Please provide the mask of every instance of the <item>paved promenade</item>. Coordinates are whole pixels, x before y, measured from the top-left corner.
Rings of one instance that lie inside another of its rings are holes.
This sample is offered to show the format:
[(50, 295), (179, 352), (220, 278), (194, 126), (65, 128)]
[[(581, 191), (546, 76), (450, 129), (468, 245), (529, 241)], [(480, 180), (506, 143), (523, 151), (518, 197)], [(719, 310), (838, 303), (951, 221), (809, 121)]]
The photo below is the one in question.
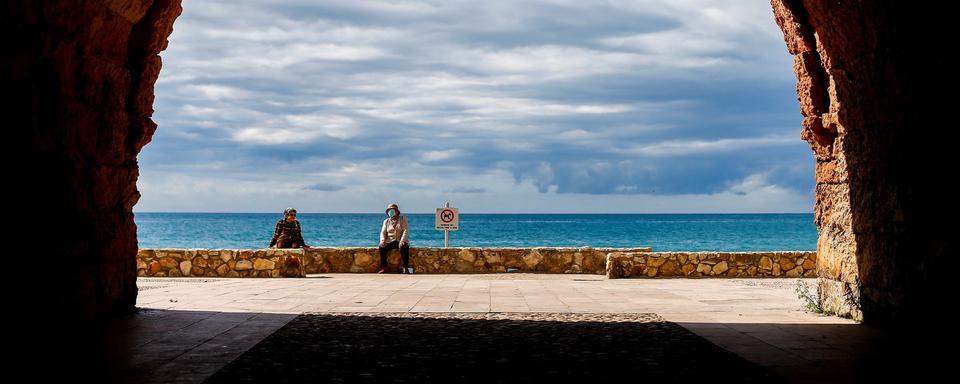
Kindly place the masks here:
[(796, 382), (823, 380), (839, 381), (856, 374), (883, 336), (878, 330), (843, 319), (805, 313), (793, 289), (798, 279), (632, 279), (608, 280), (601, 276), (518, 274), (472, 275), (405, 275), (331, 274), (298, 279), (139, 278), (138, 306), (145, 310), (112, 323), (108, 330), (119, 341), (108, 348), (115, 353), (108, 362), (115, 379), (149, 382), (202, 382), (302, 313), (479, 313), (574, 314), (653, 314), (695, 333), (714, 344), (772, 372)]

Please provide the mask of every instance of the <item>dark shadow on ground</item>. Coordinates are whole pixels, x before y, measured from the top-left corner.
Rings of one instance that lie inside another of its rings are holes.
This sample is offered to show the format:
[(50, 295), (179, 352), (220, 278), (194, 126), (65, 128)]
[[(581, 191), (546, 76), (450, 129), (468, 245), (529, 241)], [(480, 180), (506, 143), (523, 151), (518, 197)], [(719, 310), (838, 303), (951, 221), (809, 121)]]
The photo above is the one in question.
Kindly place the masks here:
[(524, 314), (407, 313), (403, 314), (302, 314), (208, 379), (207, 383), (259, 382), (323, 382), (514, 383), (572, 380), (595, 382), (624, 378), (674, 382), (708, 380), (723, 372), (735, 372), (738, 382), (779, 382), (771, 373), (654, 314)]
[(431, 381), (539, 382), (553, 379), (651, 381), (688, 381), (704, 379), (750, 382), (783, 380), (790, 382), (843, 383), (921, 382), (934, 381), (953, 370), (951, 326), (942, 320), (896, 329), (859, 325), (818, 324), (694, 323), (672, 324), (649, 314), (375, 314), (310, 315), (170, 310), (145, 310), (96, 325), (67, 324), (54, 318), (34, 320), (31, 327), (12, 328), (5, 349), (13, 355), (11, 373), (37, 381), (121, 383), (279, 382), (332, 381), (339, 377), (348, 382)]
[(77, 324), (57, 323), (55, 318), (44, 322), (44, 333), (35, 335), (28, 344), (32, 361), (18, 369), (39, 382), (123, 383), (199, 383), (296, 316), (292, 314), (275, 314), (248, 312), (226, 312), (141, 309), (128, 315), (93, 324)]

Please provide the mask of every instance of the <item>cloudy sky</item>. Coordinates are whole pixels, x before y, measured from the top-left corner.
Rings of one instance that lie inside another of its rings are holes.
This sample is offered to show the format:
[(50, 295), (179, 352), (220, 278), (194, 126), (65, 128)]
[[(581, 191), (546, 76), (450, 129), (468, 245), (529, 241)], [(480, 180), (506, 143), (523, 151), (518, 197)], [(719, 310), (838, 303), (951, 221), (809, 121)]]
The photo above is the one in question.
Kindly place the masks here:
[(392, 200), (409, 212), (428, 212), (448, 200), (466, 212), (811, 212), (814, 158), (799, 136), (800, 121), (790, 61), (767, 1), (717, 0), (553, 1), (275, 1), (189, 0), (176, 23), (156, 90), (157, 135), (140, 155), (142, 199), (136, 211), (275, 212), (292, 205), (304, 212), (379, 212)]

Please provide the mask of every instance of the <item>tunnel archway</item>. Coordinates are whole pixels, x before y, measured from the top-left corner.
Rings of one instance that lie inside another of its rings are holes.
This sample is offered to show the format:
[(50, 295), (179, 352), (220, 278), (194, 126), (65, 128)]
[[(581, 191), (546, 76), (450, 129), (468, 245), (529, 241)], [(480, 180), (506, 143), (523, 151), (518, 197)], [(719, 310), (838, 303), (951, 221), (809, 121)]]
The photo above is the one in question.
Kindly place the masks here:
[[(945, 226), (940, 224), (949, 192), (921, 176), (922, 170), (947, 162), (949, 146), (945, 131), (934, 128), (949, 117), (946, 101), (933, 91), (943, 88), (949, 75), (946, 59), (927, 54), (946, 30), (946, 13), (928, 14), (899, 1), (833, 2), (818, 0), (771, 0), (774, 16), (783, 30), (788, 51), (794, 55), (800, 110), (804, 117), (802, 137), (810, 143), (817, 160), (815, 218), (820, 234), (818, 245), (821, 300), (828, 311), (866, 320), (908, 319), (935, 304), (945, 295), (946, 258), (956, 252)], [(24, 154), (16, 178), (30, 189), (17, 192), (18, 205), (57, 215), (57, 236), (31, 228), (21, 229), (20, 242), (47, 245), (45, 263), (55, 265), (49, 283), (30, 293), (33, 300), (80, 320), (133, 310), (136, 297), (136, 228), (131, 210), (139, 198), (137, 155), (157, 128), (152, 119), (153, 87), (161, 68), (160, 56), (181, 8), (179, 0), (82, 1), (78, 3), (6, 1), (0, 10), (6, 49), (0, 62), (10, 125), (16, 132), (14, 143)]]
[(818, 242), (818, 270), (821, 305), (829, 312), (870, 321), (905, 320), (921, 314), (944, 297), (947, 257), (956, 253), (955, 242), (950, 241), (939, 216), (950, 204), (946, 190), (921, 175), (924, 169), (945, 162), (948, 143), (945, 136), (929, 130), (947, 117), (942, 82), (949, 74), (944, 58), (928, 55), (940, 37), (945, 36), (946, 18), (894, 0), (865, 3), (800, 0), (772, 0), (774, 15), (783, 32), (788, 50), (794, 56), (797, 90), (803, 121), (802, 138), (810, 143), (816, 158), (816, 180), (815, 221), (820, 234)]

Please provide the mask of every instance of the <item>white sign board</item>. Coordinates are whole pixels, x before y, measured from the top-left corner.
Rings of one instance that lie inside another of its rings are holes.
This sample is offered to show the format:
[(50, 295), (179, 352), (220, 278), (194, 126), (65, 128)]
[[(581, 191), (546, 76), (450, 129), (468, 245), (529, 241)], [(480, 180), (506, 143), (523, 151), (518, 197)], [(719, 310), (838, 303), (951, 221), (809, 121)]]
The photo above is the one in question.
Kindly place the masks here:
[(459, 230), (459, 215), (458, 208), (446, 208), (437, 208), (436, 212), (435, 225), (436, 230)]

